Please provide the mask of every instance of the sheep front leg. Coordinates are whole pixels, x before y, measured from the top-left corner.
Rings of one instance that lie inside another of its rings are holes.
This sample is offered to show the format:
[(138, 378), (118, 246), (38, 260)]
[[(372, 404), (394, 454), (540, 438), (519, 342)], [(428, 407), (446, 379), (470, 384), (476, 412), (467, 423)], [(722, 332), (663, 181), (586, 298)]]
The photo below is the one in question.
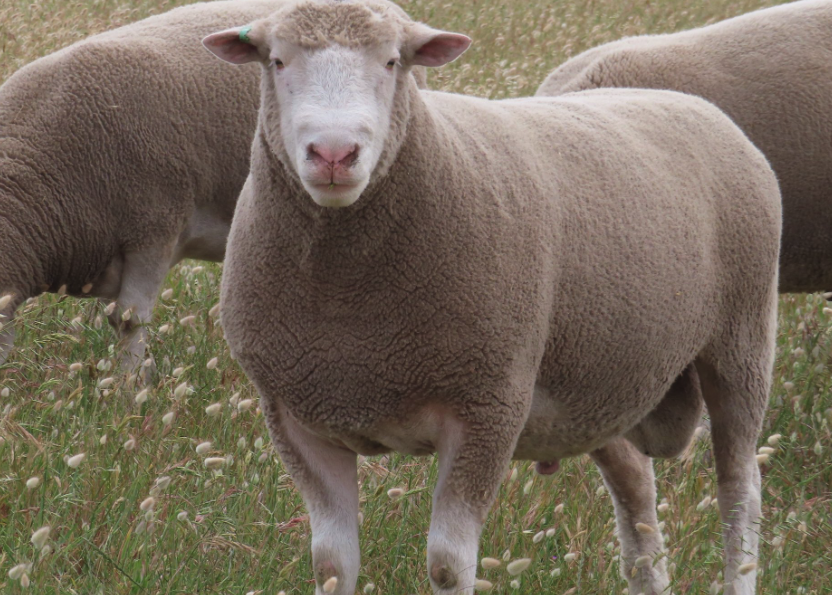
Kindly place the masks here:
[[(354, 595), (358, 578), (360, 559), (358, 532), (358, 495), (357, 458), (354, 452), (338, 447), (303, 428), (279, 405), (271, 405), (263, 398), (262, 403), (272, 438), (284, 464), (301, 494), (309, 513), (312, 537), (312, 556), (317, 595)], [(324, 585), (331, 587), (335, 583), (332, 590), (324, 592)]]
[[(125, 258), (119, 293), (116, 301), (118, 306), (108, 318), (109, 322), (119, 332), (121, 353), (120, 364), (123, 371), (130, 372), (137, 372), (141, 370), (141, 381), (148, 382), (153, 368), (139, 368), (146, 357), (147, 337), (146, 324), (150, 321), (157, 296), (170, 265), (170, 249), (157, 249), (128, 254)], [(129, 315), (124, 314), (129, 310)]]
[(439, 459), (439, 475), (433, 498), (433, 507), (428, 540), (428, 570), (430, 582), (436, 595), (472, 594), (476, 578), (478, 546), (481, 530), (509, 464), (520, 428), (512, 428), (513, 424), (506, 420), (494, 420), (494, 423), (474, 427), (454, 419), (445, 421), (441, 438), (437, 447)]
[(656, 511), (656, 492), (652, 460), (643, 454), (625, 438), (620, 436), (590, 455), (599, 468), (612, 498), (615, 510), (618, 533), (621, 544), (622, 574), (628, 582), (629, 593), (649, 595), (667, 595), (671, 592), (664, 559), (655, 560), (663, 550), (663, 539), (659, 528)]

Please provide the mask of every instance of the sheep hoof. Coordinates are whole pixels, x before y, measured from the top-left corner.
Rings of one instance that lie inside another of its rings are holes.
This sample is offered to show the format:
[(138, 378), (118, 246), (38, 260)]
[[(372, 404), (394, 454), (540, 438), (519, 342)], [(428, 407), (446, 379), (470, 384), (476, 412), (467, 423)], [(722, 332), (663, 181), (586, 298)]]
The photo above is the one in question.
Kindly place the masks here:
[(457, 583), (457, 579), (455, 573), (445, 566), (435, 565), (431, 570), (431, 579), (440, 589), (451, 589), (455, 587)]

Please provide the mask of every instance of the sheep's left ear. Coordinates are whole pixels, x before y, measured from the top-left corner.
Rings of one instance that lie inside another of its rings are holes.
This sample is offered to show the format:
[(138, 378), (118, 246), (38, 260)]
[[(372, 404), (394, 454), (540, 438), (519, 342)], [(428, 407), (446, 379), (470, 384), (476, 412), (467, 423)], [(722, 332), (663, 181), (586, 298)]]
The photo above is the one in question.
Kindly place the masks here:
[(429, 67), (437, 67), (452, 62), (466, 51), (472, 42), (470, 38), (462, 34), (442, 31), (434, 29), (422, 24), (418, 24), (412, 29), (408, 45), (411, 55), (410, 61), (412, 65), (417, 65)]
[(203, 45), (211, 52), (221, 59), (233, 64), (243, 64), (258, 60), (260, 56), (257, 48), (250, 37), (252, 26), (245, 26), (225, 30), (209, 35), (203, 39)]

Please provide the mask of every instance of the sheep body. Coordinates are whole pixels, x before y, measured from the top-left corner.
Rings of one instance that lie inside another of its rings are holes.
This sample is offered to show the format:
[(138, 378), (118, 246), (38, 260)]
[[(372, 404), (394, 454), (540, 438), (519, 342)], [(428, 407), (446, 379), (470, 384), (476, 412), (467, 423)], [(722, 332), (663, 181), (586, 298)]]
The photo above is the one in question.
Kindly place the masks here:
[[(622, 437), (652, 413), (661, 428), (661, 405), (675, 384), (684, 401), (700, 380), (711, 415), (726, 530), (726, 593), (753, 594), (755, 573), (738, 574), (738, 566), (756, 557), (756, 523), (760, 513), (759, 477), (754, 454), (768, 392), (773, 358), (780, 209), (778, 184), (764, 157), (720, 110), (699, 98), (666, 91), (600, 90), (553, 98), (495, 101), (417, 90), (407, 76), (407, 66), (417, 59), (412, 44), (431, 35), (418, 25), (389, 18), (384, 3), (319, 1), (294, 5), (253, 26), (252, 42), (261, 56), (283, 42), (271, 32), (292, 23), (297, 6), (325, 6), (317, 18), (345, 22), (364, 6), (368, 20), (390, 22), (404, 66), (397, 76), (386, 143), (360, 200), (346, 209), (323, 209), (313, 203), (287, 151), (280, 102), (300, 92), (267, 60), (250, 174), (235, 211), (222, 285), (222, 315), (228, 344), (257, 388), (274, 443), (311, 511), (313, 562), (318, 585), (338, 575), (336, 595), (352, 593), (359, 568), (355, 453), (374, 454), (392, 449), (415, 454), (440, 453), (440, 469), (428, 542), (428, 572), (436, 593), (471, 592), (480, 529), (510, 457), (544, 462), (591, 451), (612, 491), (623, 544), (624, 569), (632, 592), (663, 593), (668, 584), (663, 560), (634, 568), (636, 558), (661, 552), (651, 462)], [(334, 97), (337, 84), (322, 78), (316, 93)], [(636, 521), (656, 528), (650, 537), (635, 534)], [(344, 65), (371, 61), (345, 52)], [(210, 48), (217, 45), (230, 30), (205, 41)], [(327, 31), (329, 24), (316, 22), (313, 31)]]
[(698, 95), (717, 105), (734, 120), (768, 159), (779, 180), (783, 204), (783, 228), (780, 273), (781, 292), (811, 292), (828, 290), (832, 285), (832, 210), (828, 209), (832, 195), (832, 152), (829, 147), (832, 126), (827, 115), (832, 109), (832, 0), (804, 0), (753, 12), (705, 27), (678, 33), (627, 38), (599, 46), (574, 57), (552, 72), (538, 90), (537, 96), (551, 96), (600, 87), (621, 87), (667, 89)]

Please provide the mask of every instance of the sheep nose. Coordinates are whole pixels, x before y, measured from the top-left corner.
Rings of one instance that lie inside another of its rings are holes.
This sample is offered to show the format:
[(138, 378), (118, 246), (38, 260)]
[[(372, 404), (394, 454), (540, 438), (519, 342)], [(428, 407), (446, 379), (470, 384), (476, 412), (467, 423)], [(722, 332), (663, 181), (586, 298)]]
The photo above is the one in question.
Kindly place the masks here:
[(359, 146), (354, 144), (343, 146), (337, 146), (317, 145), (311, 142), (307, 148), (307, 159), (309, 160), (321, 162), (326, 165), (333, 168), (337, 166), (350, 167), (356, 162), (359, 154)]

